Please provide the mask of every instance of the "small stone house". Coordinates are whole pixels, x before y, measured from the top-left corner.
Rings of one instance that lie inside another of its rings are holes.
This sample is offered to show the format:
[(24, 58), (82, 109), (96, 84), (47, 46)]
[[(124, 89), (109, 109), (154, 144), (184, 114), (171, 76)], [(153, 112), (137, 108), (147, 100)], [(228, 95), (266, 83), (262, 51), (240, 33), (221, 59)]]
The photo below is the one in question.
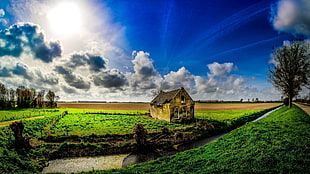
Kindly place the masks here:
[(190, 121), (194, 119), (194, 104), (195, 104), (193, 100), (184, 88), (183, 87), (178, 89), (166, 92), (161, 91), (151, 102), (150, 105), (150, 115), (155, 118), (177, 123), (178, 123), (186, 121)]

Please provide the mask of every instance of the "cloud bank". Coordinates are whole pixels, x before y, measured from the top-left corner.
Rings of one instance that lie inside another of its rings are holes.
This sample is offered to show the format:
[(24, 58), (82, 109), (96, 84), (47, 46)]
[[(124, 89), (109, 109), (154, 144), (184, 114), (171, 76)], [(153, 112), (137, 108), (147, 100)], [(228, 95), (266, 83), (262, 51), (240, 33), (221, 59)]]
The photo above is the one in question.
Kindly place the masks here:
[(310, 37), (310, 1), (308, 0), (279, 0), (276, 5), (272, 8), (271, 17), (271, 21), (273, 25), (274, 28), (279, 31), (288, 32), (294, 34), (301, 34)]
[[(185, 66), (165, 74), (160, 74), (156, 68), (150, 54), (144, 51), (132, 51), (131, 64), (127, 64), (128, 70), (124, 71), (110, 65), (110, 58), (107, 58), (101, 53), (98, 45), (89, 49), (73, 52), (69, 54), (63, 55), (60, 41), (51, 41), (46, 39), (44, 31), (37, 25), (30, 23), (19, 23), (11, 26), (4, 30), (0, 31), (0, 60), (0, 80), (10, 88), (15, 88), (21, 85), (38, 89), (46, 89), (55, 91), (61, 98), (61, 100), (94, 100), (117, 101), (150, 101), (152, 97), (152, 91), (157, 90), (171, 90), (182, 87), (189, 91), (195, 100), (237, 100), (249, 98), (264, 98), (258, 89), (247, 85), (247, 81), (252, 80), (233, 73), (238, 71), (237, 66), (231, 62), (226, 62), (222, 63), (214, 62), (206, 65), (206, 71), (204, 76), (199, 76), (192, 74)], [(270, 98), (278, 97), (279, 93), (269, 90)]]
[(52, 62), (54, 58), (61, 56), (62, 51), (61, 46), (59, 41), (49, 41), (45, 39), (45, 35), (41, 30), (39, 26), (31, 23), (20, 23), (13, 25), (7, 29), (0, 31), (0, 56), (7, 56), (20, 57), (23, 52), (29, 53), (35, 58), (47, 63)]

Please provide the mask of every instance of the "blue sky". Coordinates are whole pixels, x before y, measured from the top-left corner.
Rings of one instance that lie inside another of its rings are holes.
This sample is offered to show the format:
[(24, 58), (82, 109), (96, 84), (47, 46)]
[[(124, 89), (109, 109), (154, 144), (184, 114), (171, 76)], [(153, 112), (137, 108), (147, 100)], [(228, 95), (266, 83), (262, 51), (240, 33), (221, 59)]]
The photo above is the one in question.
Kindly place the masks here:
[[(207, 68), (205, 65), (215, 62), (223, 63), (228, 62), (232, 62), (238, 66), (240, 71), (235, 73), (250, 77), (255, 75), (265, 79), (267, 71), (267, 65), (272, 48), (280, 46), (284, 40), (293, 38), (292, 35), (275, 31), (269, 21), (270, 15), (270, 4), (275, 2), (269, 1), (251, 1), (251, 3), (246, 3), (234, 1), (195, 1), (195, 3), (179, 1), (155, 1), (141, 5), (137, 3), (131, 6), (127, 3), (112, 3), (111, 6), (115, 10), (117, 14), (116, 19), (126, 26), (126, 34), (130, 43), (131, 48), (135, 50), (147, 50), (155, 60), (154, 64), (162, 74), (167, 73), (171, 70), (175, 71), (184, 66), (192, 73), (196, 75), (205, 75)], [(133, 15), (129, 18), (130, 14), (138, 11), (137, 15)], [(142, 25), (137, 25), (138, 20), (142, 22)], [(121, 13), (117, 13), (118, 9)]]
[(218, 0), (214, 1), (198, 0), (94, 0), (29, 0), (25, 1), (1, 0), (0, 5), (0, 24), (1, 34), (0, 43), (1, 47), (0, 54), (0, 81), (10, 88), (15, 88), (20, 85), (47, 90), (51, 89), (59, 95), (61, 100), (94, 100), (117, 101), (149, 101), (152, 97), (152, 90), (170, 90), (184, 86), (196, 100), (234, 100), (258, 98), (262, 100), (277, 100), (282, 95), (272, 87), (267, 78), (268, 66), (271, 61), (272, 49), (281, 46), (285, 40), (293, 41), (296, 36), (309, 37), (310, 29), (309, 18), (310, 3), (306, 0), (258, 0), (244, 1)]

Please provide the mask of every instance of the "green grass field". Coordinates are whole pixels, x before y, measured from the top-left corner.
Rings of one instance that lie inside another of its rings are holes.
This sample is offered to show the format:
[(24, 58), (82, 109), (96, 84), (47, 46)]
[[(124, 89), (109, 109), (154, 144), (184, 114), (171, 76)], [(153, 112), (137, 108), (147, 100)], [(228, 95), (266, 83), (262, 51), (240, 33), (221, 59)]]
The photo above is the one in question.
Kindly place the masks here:
[(257, 112), (264, 110), (262, 109), (257, 109), (253, 110), (232, 110), (214, 111), (195, 111), (195, 118), (202, 119), (208, 119), (221, 120), (225, 120), (237, 118), (245, 115), (249, 115), (254, 113)]
[[(132, 133), (136, 123), (142, 123), (149, 132), (160, 132), (162, 127), (167, 127), (170, 129), (183, 128), (189, 125), (187, 125), (172, 123), (160, 120), (156, 120), (145, 115), (138, 115), (139, 113), (143, 113), (146, 111), (116, 110), (102, 110), (86, 109), (64, 108), (57, 108), (55, 109), (20, 109), (16, 110), (0, 111), (0, 122), (10, 120), (15, 120), (24, 119), (32, 117), (44, 116), (46, 118), (42, 118), (34, 120), (24, 120), (26, 127), (26, 133), (32, 136), (37, 136), (41, 137), (48, 134), (53, 136), (64, 135), (70, 135), (87, 136), (93, 134), (99, 135), (110, 134), (121, 134)], [(195, 111), (195, 117), (199, 119), (228, 120), (237, 118), (257, 112), (262, 110), (233, 110), (231, 111)], [(64, 111), (68, 111), (69, 114), (62, 118), (58, 118)], [(87, 113), (110, 113), (116, 115), (89, 114)], [(127, 114), (138, 114), (136, 115), (125, 115)], [(117, 115), (119, 114), (125, 114), (123, 115)]]
[(195, 149), (179, 153), (173, 156), (164, 157), (157, 160), (132, 166), (117, 170), (88, 172), (91, 173), (310, 173), (310, 118), (306, 113), (295, 106), (291, 109), (284, 107), (275, 112), (263, 119), (257, 122), (247, 124), (233, 131), (216, 141), (205, 146)]
[(93, 134), (99, 135), (110, 134), (121, 134), (132, 133), (134, 128), (137, 123), (143, 123), (144, 127), (150, 132), (160, 132), (163, 127), (168, 127), (169, 129), (173, 129), (184, 126), (183, 124), (179, 124), (171, 123), (161, 120), (156, 120), (148, 116), (142, 115), (111, 115), (89, 114), (68, 114), (57, 123), (53, 127), (51, 131), (53, 135), (57, 136), (58, 135), (62, 135), (66, 134), (71, 135), (85, 136)]
[(15, 120), (23, 119), (27, 118), (43, 116), (48, 116), (61, 114), (61, 110), (57, 109), (16, 109), (14, 110), (0, 110), (0, 122)]
[(31, 108), (27, 109), (23, 109), (5, 110), (0, 110), (0, 122), (15, 120), (23, 119), (27, 118), (43, 116), (49, 116), (58, 115), (65, 111), (67, 111), (70, 113), (85, 113), (89, 112), (102, 113), (119, 113), (123, 114), (127, 113), (128, 114), (133, 114), (144, 113), (147, 111), (142, 111), (122, 110), (101, 110), (87, 109), (67, 108), (50, 108), (52, 109), (47, 108), (41, 109), (36, 109)]

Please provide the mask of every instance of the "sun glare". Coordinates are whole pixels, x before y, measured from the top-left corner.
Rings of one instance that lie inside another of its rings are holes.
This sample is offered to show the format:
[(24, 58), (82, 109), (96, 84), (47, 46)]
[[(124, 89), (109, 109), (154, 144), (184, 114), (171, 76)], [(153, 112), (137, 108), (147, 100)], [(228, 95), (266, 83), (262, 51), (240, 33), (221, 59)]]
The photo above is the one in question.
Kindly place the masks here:
[(80, 9), (77, 4), (70, 2), (65, 2), (67, 3), (63, 3), (59, 4), (54, 8), (49, 11), (47, 15), (48, 20), (52, 29), (56, 34), (65, 35), (73, 34), (77, 33), (81, 30), (82, 24), (81, 10)]

